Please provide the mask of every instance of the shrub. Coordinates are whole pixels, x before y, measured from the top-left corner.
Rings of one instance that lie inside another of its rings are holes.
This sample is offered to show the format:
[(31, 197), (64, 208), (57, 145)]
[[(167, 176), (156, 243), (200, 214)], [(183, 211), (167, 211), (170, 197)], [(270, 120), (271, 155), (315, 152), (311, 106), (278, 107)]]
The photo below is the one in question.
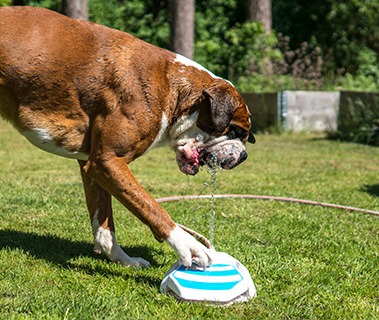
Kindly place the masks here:
[(0, 0), (0, 6), (6, 6), (11, 5), (11, 0)]
[(346, 98), (343, 93), (341, 93), (340, 112), (338, 119), (338, 131), (333, 133), (329, 133), (329, 138), (366, 144), (375, 146), (379, 146), (379, 94), (375, 95), (365, 96), (364, 94), (352, 93), (345, 93)]

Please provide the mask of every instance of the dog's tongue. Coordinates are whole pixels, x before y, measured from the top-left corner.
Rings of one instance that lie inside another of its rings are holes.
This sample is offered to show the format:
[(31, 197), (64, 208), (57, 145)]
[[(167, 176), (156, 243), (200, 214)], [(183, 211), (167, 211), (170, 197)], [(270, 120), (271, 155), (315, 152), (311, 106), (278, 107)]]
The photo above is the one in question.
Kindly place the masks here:
[(192, 150), (188, 148), (179, 148), (177, 153), (176, 160), (181, 171), (182, 172), (186, 174), (193, 175), (194, 175), (198, 172), (199, 168), (199, 154), (196, 150)]

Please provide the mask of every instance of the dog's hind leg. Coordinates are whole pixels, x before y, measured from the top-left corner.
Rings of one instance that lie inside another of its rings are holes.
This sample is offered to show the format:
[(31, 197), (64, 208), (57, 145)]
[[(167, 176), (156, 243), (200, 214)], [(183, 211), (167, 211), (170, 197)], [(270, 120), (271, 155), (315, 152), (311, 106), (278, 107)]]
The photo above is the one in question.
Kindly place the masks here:
[(95, 181), (89, 177), (83, 169), (85, 162), (83, 161), (79, 161), (89, 214), (91, 221), (94, 238), (94, 252), (100, 254), (102, 253), (106, 255), (108, 259), (126, 266), (149, 267), (149, 262), (141, 258), (132, 258), (127, 255), (116, 242), (115, 234), (115, 230), (112, 212), (111, 195), (105, 190)]

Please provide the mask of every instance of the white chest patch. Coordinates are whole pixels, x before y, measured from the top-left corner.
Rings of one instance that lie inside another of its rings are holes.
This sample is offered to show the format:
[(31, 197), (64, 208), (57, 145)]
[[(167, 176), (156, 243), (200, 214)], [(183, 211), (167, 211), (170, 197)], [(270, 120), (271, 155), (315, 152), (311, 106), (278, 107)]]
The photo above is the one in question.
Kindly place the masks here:
[(198, 112), (197, 112), (192, 113), (192, 114), (179, 117), (175, 123), (174, 123), (170, 129), (170, 133), (169, 134), (172, 141), (177, 139), (184, 134), (194, 127), (198, 118)]
[(155, 139), (154, 141), (145, 152), (146, 153), (150, 151), (152, 149), (156, 147), (158, 147), (162, 145), (166, 142), (167, 138), (167, 134), (168, 122), (167, 116), (163, 113), (162, 115), (161, 126), (156, 138)]
[(79, 152), (75, 152), (69, 151), (59, 146), (57, 146), (55, 142), (49, 134), (48, 130), (41, 128), (35, 128), (35, 129), (24, 131), (20, 133), (29, 140), (32, 144), (41, 149), (50, 153), (69, 158), (80, 160), (87, 160), (89, 155)]

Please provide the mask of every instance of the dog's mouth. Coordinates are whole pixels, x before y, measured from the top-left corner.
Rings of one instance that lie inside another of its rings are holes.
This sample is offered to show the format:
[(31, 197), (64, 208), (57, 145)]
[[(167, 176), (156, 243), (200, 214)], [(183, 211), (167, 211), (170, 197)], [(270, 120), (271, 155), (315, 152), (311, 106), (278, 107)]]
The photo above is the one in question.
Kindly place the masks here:
[(227, 140), (209, 145), (205, 145), (191, 149), (184, 147), (178, 148), (177, 153), (176, 160), (181, 171), (186, 174), (194, 175), (198, 172), (200, 167), (204, 165), (226, 169), (232, 169), (241, 163), (247, 158), (247, 154), (244, 145), (238, 138), (234, 140)]

